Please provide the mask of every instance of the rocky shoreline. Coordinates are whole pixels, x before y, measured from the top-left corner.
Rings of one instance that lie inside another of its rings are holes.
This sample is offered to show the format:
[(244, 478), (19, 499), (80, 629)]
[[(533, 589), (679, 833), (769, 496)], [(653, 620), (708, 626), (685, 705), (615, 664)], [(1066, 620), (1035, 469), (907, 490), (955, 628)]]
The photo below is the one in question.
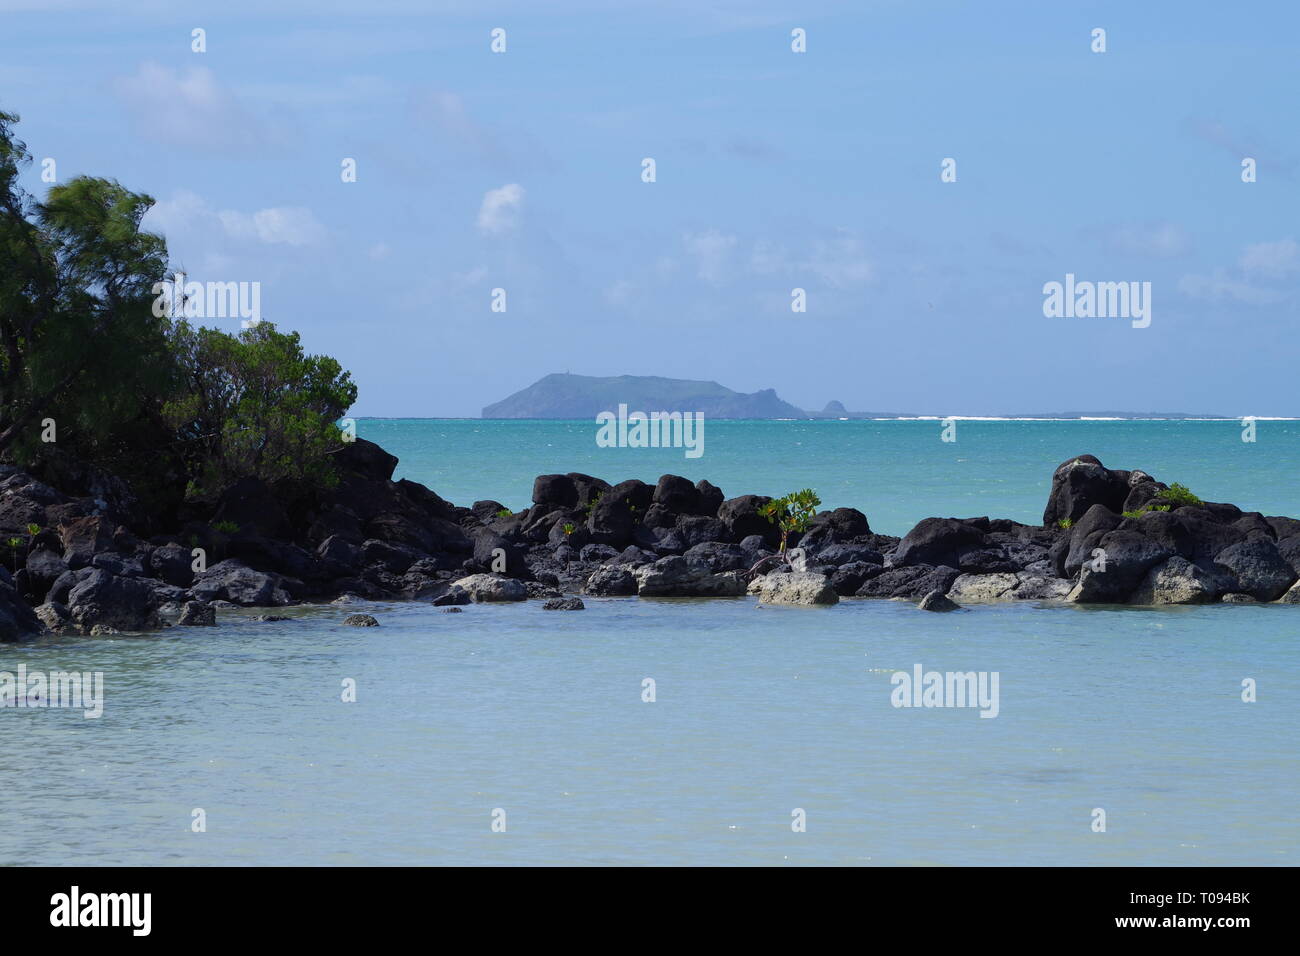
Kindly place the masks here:
[[(335, 455), (339, 481), (328, 490), (290, 494), (247, 478), (228, 489), (205, 520), (189, 520), (172, 533), (137, 536), (129, 490), (106, 478), (70, 496), (11, 466), (0, 466), (0, 531), (9, 548), (0, 577), (0, 640), (10, 642), (52, 633), (97, 635), (216, 624), (220, 609), (364, 600), (417, 600), (440, 606), (537, 599), (553, 610), (582, 609), (580, 595), (663, 597), (755, 596), (763, 603), (830, 606), (845, 597), (905, 599), (927, 610), (953, 610), (965, 604), (1018, 600), (1087, 604), (1300, 603), (1300, 522), (1177, 494), (1143, 471), (1110, 470), (1089, 454), (1065, 461), (1054, 472), (1042, 526), (986, 518), (925, 518), (902, 538), (873, 533), (863, 513), (843, 507), (818, 513), (802, 535), (792, 535), (790, 559), (778, 555), (779, 530), (759, 510), (770, 499), (750, 494), (727, 499), (712, 483), (665, 475), (654, 486), (635, 479), (614, 484), (580, 473), (537, 477), (530, 508), (514, 514), (494, 500), (458, 508), (416, 482), (391, 479), (398, 459), (360, 438)], [(373, 625), (367, 615), (351, 615), (346, 623)]]

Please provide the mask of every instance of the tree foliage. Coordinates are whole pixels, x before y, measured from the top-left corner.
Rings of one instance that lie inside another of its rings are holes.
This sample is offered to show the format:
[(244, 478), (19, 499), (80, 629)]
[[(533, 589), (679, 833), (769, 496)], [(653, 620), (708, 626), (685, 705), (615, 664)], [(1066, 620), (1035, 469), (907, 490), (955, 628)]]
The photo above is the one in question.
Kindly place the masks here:
[[(297, 333), (283, 333), (264, 322), (234, 335), (155, 313), (158, 286), (169, 273), (165, 239), (140, 227), (154, 201), (111, 180), (83, 176), (51, 187), (43, 203), (23, 191), (18, 178), (32, 157), (12, 131), (18, 117), (0, 110), (0, 454), (29, 468), (53, 461), (85, 463), (127, 478), (145, 498), (175, 502), (185, 496), (210, 499), (236, 479), (330, 481), (329, 452), (341, 446), (336, 422), (356, 399), (356, 386), (333, 358), (305, 354)], [(55, 421), (56, 444), (42, 443), (43, 421)]]
[(170, 335), (171, 349), (183, 373), (183, 387), (164, 407), (164, 417), (182, 443), (195, 493), (201, 496), (213, 495), (239, 477), (255, 476), (269, 482), (292, 481), (329, 482), (328, 453), (341, 442), (336, 422), (356, 400), (356, 387), (334, 358), (304, 354), (298, 333), (280, 333), (271, 322), (262, 322), (235, 335), (177, 320)]
[(170, 387), (171, 365), (165, 346), (166, 322), (152, 314), (153, 285), (166, 271), (166, 247), (162, 237), (140, 230), (140, 221), (154, 201), (103, 178), (80, 177), (52, 187), (44, 203), (35, 202), (18, 186), (18, 173), (31, 160), (24, 145), (13, 138), (11, 127), (17, 117), (0, 112), (0, 310), (0, 452), (12, 448), (22, 457), (36, 453), (41, 419), (54, 419), (62, 446), (91, 456), (108, 451), (123, 431), (147, 412), (150, 399)]

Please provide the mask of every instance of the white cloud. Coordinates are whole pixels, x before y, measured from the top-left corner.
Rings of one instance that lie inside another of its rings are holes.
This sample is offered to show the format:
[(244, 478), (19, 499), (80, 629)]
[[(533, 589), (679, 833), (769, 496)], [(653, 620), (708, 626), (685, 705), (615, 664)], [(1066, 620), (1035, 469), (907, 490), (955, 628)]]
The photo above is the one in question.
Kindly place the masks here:
[(1284, 300), (1290, 294), (1284, 285), (1277, 285), (1275, 280), (1283, 280), (1300, 271), (1300, 245), (1294, 239), (1286, 239), (1251, 244), (1245, 247), (1238, 260), (1238, 268), (1234, 270), (1217, 269), (1210, 275), (1186, 275), (1179, 282), (1179, 291), (1196, 298), (1211, 300), (1230, 300), (1252, 305), (1268, 305)]
[(1180, 279), (1178, 285), (1179, 291), (1194, 298), (1212, 301), (1230, 300), (1252, 305), (1267, 305), (1278, 301), (1282, 297), (1275, 291), (1258, 287), (1242, 280), (1233, 278), (1221, 270), (1217, 270), (1211, 275), (1186, 275)]
[(243, 108), (233, 95), (219, 85), (213, 71), (206, 66), (194, 66), (180, 72), (151, 62), (141, 64), (135, 75), (114, 80), (114, 89), (133, 114), (135, 121), (145, 134), (156, 140), (181, 147), (235, 151), (247, 148), (249, 140), (262, 140), (264, 131), (256, 119)]
[(737, 241), (736, 236), (723, 234), (714, 228), (704, 233), (683, 235), (683, 242), (688, 253), (695, 259), (698, 277), (716, 283), (722, 280), (730, 254)]
[(867, 255), (864, 243), (859, 239), (847, 236), (815, 240), (805, 254), (792, 254), (784, 246), (764, 240), (755, 241), (750, 261), (751, 271), (760, 274), (778, 274), (793, 278), (815, 276), (838, 288), (870, 282), (875, 276), (875, 268)]
[(831, 240), (819, 240), (814, 243), (812, 252), (805, 267), (837, 288), (864, 283), (874, 278), (874, 268), (867, 258), (864, 245), (860, 240), (848, 237)]
[(522, 203), (525, 191), (518, 183), (511, 183), (485, 193), (478, 216), (478, 228), (488, 235), (500, 235), (514, 230), (517, 225), (517, 215)]
[(143, 228), (164, 234), (185, 231), (200, 220), (210, 218), (213, 212), (206, 202), (198, 195), (192, 192), (182, 190), (173, 195), (172, 199), (159, 201), (150, 209), (142, 223)]
[(1240, 266), (1243, 272), (1276, 279), (1283, 278), (1289, 274), (1300, 270), (1300, 245), (1295, 240), (1288, 238), (1272, 242), (1263, 242), (1250, 245), (1245, 248), (1239, 261)]
[(628, 280), (620, 279), (612, 283), (604, 292), (605, 301), (611, 305), (624, 306), (635, 300), (637, 287)]
[(302, 246), (316, 244), (325, 238), (326, 230), (306, 207), (274, 207), (247, 213), (234, 210), (217, 210), (196, 193), (181, 190), (169, 200), (159, 202), (149, 212), (143, 224), (145, 228), (167, 234), (184, 233), (197, 229), (219, 229), (231, 238), (243, 241), (251, 240), (267, 244)]
[(323, 226), (317, 221), (309, 209), (302, 207), (272, 207), (249, 214), (231, 210), (219, 211), (218, 217), (227, 234), (237, 239), (253, 239), (268, 244), (285, 244), (293, 246), (311, 245), (320, 241), (325, 233)]
[(1179, 225), (1167, 223), (1127, 224), (1115, 229), (1110, 237), (1112, 245), (1120, 252), (1132, 255), (1140, 255), (1164, 258), (1177, 256), (1186, 251), (1190, 243), (1186, 233)]

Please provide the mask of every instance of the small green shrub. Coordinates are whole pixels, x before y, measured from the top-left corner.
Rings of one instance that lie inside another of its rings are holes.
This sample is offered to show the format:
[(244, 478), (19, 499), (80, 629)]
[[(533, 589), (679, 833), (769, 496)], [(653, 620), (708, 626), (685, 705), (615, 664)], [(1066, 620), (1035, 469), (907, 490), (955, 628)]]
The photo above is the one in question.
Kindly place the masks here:
[(779, 553), (784, 554), (787, 548), (788, 539), (791, 532), (803, 532), (816, 514), (816, 507), (821, 504), (820, 499), (812, 489), (804, 489), (773, 500), (758, 509), (758, 513), (777, 525), (781, 532)]
[(1057, 526), (1062, 529), (1070, 529), (1074, 523), (1072, 519), (1067, 517), (1059, 520), (1058, 519)]
[(1171, 504), (1198, 506), (1203, 504), (1202, 500), (1185, 486), (1176, 482), (1158, 492), (1156, 497)]
[(223, 520), (212, 524), (213, 529), (218, 532), (227, 535), (231, 535), (236, 533), (240, 530), (240, 526), (233, 521)]
[(1121, 514), (1126, 518), (1137, 518), (1144, 514), (1151, 512), (1168, 512), (1170, 509), (1170, 505), (1155, 505), (1149, 504), (1139, 509), (1130, 511), (1125, 511)]

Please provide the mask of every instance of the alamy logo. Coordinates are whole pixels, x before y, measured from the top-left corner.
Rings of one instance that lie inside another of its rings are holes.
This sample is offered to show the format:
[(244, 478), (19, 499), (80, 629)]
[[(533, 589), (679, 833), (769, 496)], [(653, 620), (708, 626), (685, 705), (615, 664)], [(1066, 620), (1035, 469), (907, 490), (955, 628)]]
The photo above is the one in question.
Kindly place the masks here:
[(981, 718), (996, 718), (999, 713), (999, 672), (923, 672), (922, 664), (916, 663), (912, 672), (898, 671), (891, 676), (891, 705), (896, 708), (979, 707)]
[(19, 664), (16, 674), (0, 670), (0, 708), (19, 708), (34, 709), (47, 708), (82, 709), (84, 719), (97, 719), (103, 714), (103, 672), (28, 671), (26, 664)]
[(1066, 317), (1071, 318), (1131, 318), (1133, 328), (1147, 328), (1151, 322), (1151, 281), (1111, 282), (1076, 281), (1074, 273), (1067, 273), (1064, 282), (1051, 281), (1044, 284), (1042, 291), (1044, 295), (1043, 315), (1050, 318)]
[(173, 279), (154, 283), (151, 290), (155, 297), (152, 309), (155, 317), (168, 317), (192, 319), (241, 318), (246, 328), (261, 323), (260, 282), (187, 282), (185, 273), (177, 273)]
[(55, 927), (130, 927), (136, 937), (148, 936), (151, 931), (151, 893), (81, 893), (78, 886), (73, 885), (68, 893), (54, 894), (50, 900), (51, 905), (50, 924)]
[(704, 452), (704, 414), (700, 412), (659, 411), (648, 413), (638, 411), (628, 412), (627, 404), (619, 404), (617, 412), (603, 411), (597, 414), (595, 421), (600, 427), (597, 432), (596, 443), (598, 447), (665, 448), (685, 448), (685, 458), (700, 458)]

